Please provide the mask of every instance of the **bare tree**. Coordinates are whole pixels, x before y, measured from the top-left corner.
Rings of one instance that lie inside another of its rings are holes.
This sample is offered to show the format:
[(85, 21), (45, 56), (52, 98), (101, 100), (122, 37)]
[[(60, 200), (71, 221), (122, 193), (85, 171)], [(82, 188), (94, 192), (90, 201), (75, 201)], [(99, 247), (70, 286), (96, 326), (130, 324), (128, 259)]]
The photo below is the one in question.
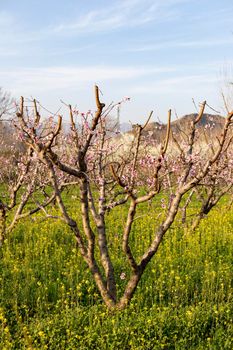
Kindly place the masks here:
[(13, 110), (14, 106), (13, 105), (14, 100), (8, 92), (4, 92), (2, 88), (0, 88), (0, 121), (6, 120), (9, 116)]
[[(96, 111), (94, 115), (84, 116), (82, 129), (76, 127), (75, 116), (75, 111), (69, 106), (71, 126), (70, 134), (63, 139), (62, 134), (62, 117), (58, 116), (58, 122), (45, 136), (41, 134), (39, 127), (40, 119), (35, 101), (34, 120), (29, 123), (25, 115), (24, 98), (21, 99), (21, 105), (17, 115), (24, 142), (38, 160), (48, 171), (50, 184), (53, 188), (60, 217), (72, 230), (77, 243), (77, 248), (90, 270), (104, 302), (111, 309), (123, 309), (128, 305), (147, 266), (157, 251), (165, 234), (173, 223), (180, 207), (182, 198), (193, 189), (201, 185), (213, 169), (218, 170), (217, 163), (225, 150), (228, 131), (233, 117), (233, 112), (229, 112), (216, 148), (212, 154), (207, 155), (204, 164), (194, 158), (194, 150), (197, 125), (201, 119), (205, 108), (206, 102), (202, 104), (198, 115), (192, 123), (188, 137), (187, 150), (180, 149), (180, 156), (175, 161), (179, 165), (179, 169), (174, 169), (174, 162), (169, 156), (170, 123), (171, 111), (169, 111), (167, 128), (165, 140), (161, 144), (159, 155), (150, 161), (151, 177), (149, 182), (147, 178), (141, 176), (147, 164), (139, 157), (142, 132), (151, 117), (151, 113), (145, 125), (137, 125), (134, 142), (127, 155), (113, 158), (117, 152), (114, 140), (105, 130), (106, 111), (105, 104), (100, 101), (98, 87), (95, 86)], [(158, 193), (168, 197), (166, 208), (163, 215), (157, 224), (152, 240), (141, 256), (137, 256), (133, 251), (130, 240), (137, 211), (141, 205), (156, 198)], [(109, 230), (114, 230), (107, 225), (107, 214), (116, 208), (125, 205), (127, 215), (122, 232), (118, 235), (122, 242), (122, 253), (125, 258), (127, 268), (130, 272), (120, 277), (127, 280), (124, 293), (120, 296), (117, 287), (117, 276), (111, 256), (111, 245), (109, 241)], [(70, 214), (61, 194), (61, 181), (78, 183), (79, 197), (76, 203), (72, 203), (72, 197), (69, 205), (80, 206), (81, 223)], [(172, 181), (171, 192), (167, 191), (168, 178)], [(179, 179), (174, 182), (173, 177)]]

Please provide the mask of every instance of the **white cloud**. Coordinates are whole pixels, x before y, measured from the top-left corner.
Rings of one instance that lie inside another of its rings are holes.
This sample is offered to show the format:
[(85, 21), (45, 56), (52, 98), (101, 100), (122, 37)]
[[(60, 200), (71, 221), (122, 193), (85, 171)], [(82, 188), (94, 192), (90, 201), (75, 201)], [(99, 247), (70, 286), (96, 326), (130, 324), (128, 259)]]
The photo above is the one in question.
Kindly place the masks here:
[(163, 78), (159, 79), (159, 81), (151, 83), (143, 84), (138, 85), (140, 86), (132, 87), (131, 89), (132, 93), (141, 94), (170, 93), (177, 93), (178, 91), (182, 92), (191, 96), (191, 93), (200, 90), (212, 89), (216, 90), (217, 85), (221, 80), (216, 76), (205, 74), (201, 75), (201, 74), (192, 75), (178, 76), (171, 78)]
[(166, 21), (178, 16), (178, 9), (173, 6), (185, 2), (188, 0), (165, 0), (167, 1), (159, 0), (147, 0), (143, 1), (137, 0), (123, 0), (125, 1), (116, 2), (105, 8), (98, 10), (91, 11), (78, 18), (72, 22), (66, 22), (56, 25), (51, 29), (56, 33), (70, 33), (91, 32), (111, 30), (123, 27), (132, 27), (145, 24), (153, 21), (162, 22)]
[(140, 67), (128, 67), (106, 66), (93, 66), (87, 67), (58, 67), (36, 68), (31, 68), (15, 69), (8, 71), (0, 71), (0, 79), (4, 87), (11, 90), (28, 91), (28, 93), (39, 91), (54, 90), (71, 88), (87, 82), (91, 83), (100, 82), (108, 80), (122, 80), (122, 81), (165, 72), (171, 72), (176, 70), (176, 67), (161, 67), (157, 68), (151, 67), (146, 68)]
[(170, 41), (157, 42), (159, 43), (145, 45), (143, 44), (140, 46), (130, 48), (126, 51), (131, 52), (145, 52), (154, 51), (162, 49), (187, 48), (207, 48), (219, 46), (233, 45), (233, 35), (232, 37), (226, 38), (220, 38), (200, 40), (174, 41), (176, 40)]

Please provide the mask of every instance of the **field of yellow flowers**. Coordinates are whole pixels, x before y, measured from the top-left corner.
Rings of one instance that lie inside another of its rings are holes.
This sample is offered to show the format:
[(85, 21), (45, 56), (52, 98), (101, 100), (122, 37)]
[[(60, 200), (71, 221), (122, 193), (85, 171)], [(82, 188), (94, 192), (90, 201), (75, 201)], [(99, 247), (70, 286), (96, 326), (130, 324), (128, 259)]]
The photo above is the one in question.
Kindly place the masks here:
[[(120, 349), (124, 350), (131, 349), (145, 350), (154, 349), (212, 349), (233, 349), (233, 327), (232, 272), (233, 250), (233, 213), (224, 209), (224, 202), (221, 207), (212, 211), (209, 217), (205, 219), (195, 233), (181, 227), (179, 220), (167, 234), (158, 252), (145, 273), (130, 306), (124, 311), (112, 313), (106, 310), (96, 289), (91, 276), (76, 249), (73, 237), (66, 227), (58, 221), (28, 220), (20, 223), (5, 243), (0, 252), (0, 349), (60, 349), (88, 349)], [(119, 277), (127, 272), (123, 259), (118, 252), (121, 212), (109, 218), (109, 227), (112, 227), (110, 240), (114, 251), (114, 261), (118, 275), (118, 285), (123, 288), (125, 281)], [(153, 221), (148, 213), (134, 224), (132, 245), (139, 254), (150, 240), (153, 232)]]

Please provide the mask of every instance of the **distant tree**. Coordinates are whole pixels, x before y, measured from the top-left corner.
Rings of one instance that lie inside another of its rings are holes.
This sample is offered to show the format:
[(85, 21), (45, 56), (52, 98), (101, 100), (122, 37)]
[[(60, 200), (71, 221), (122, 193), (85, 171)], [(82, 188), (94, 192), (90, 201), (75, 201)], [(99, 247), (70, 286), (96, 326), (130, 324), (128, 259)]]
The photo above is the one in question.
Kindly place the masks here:
[(1, 88), (0, 89), (0, 121), (6, 120), (10, 117), (9, 116), (13, 114), (14, 104), (14, 100), (11, 96), (11, 94), (5, 91)]
[[(12, 119), (15, 114), (16, 108), (16, 104), (14, 98), (12, 98), (10, 93), (6, 92), (0, 87), (0, 151), (0, 164), (1, 168), (0, 171), (0, 182), (2, 182), (4, 175), (8, 176), (7, 173), (9, 174), (9, 167), (13, 168), (16, 164), (16, 160), (19, 156), (20, 148), (24, 147), (15, 133), (15, 129), (12, 123)], [(8, 164), (8, 166), (5, 165)]]

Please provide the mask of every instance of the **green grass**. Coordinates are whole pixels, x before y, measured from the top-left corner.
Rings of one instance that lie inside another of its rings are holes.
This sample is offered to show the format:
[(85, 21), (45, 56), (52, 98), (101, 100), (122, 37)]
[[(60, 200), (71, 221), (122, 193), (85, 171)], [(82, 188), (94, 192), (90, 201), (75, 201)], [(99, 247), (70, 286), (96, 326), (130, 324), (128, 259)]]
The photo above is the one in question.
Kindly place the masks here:
[[(158, 252), (145, 272), (129, 308), (121, 312), (109, 313), (104, 306), (88, 270), (76, 250), (72, 234), (64, 225), (57, 221), (30, 222), (30, 219), (19, 224), (0, 252), (0, 349), (137, 349), (221, 349), (233, 349), (232, 269), (233, 253), (233, 214), (224, 210), (224, 202), (221, 207), (212, 211), (209, 217), (203, 221), (195, 234), (183, 230), (178, 223), (168, 232)], [(116, 268), (118, 288), (122, 292), (125, 282), (120, 279), (121, 272), (129, 273), (124, 258), (120, 253), (120, 243), (121, 229), (125, 213), (119, 208), (115, 213), (108, 216), (109, 241), (111, 246), (111, 254)], [(151, 241), (154, 227), (153, 210), (145, 206), (139, 219), (135, 221), (131, 242), (134, 252), (139, 256)]]

